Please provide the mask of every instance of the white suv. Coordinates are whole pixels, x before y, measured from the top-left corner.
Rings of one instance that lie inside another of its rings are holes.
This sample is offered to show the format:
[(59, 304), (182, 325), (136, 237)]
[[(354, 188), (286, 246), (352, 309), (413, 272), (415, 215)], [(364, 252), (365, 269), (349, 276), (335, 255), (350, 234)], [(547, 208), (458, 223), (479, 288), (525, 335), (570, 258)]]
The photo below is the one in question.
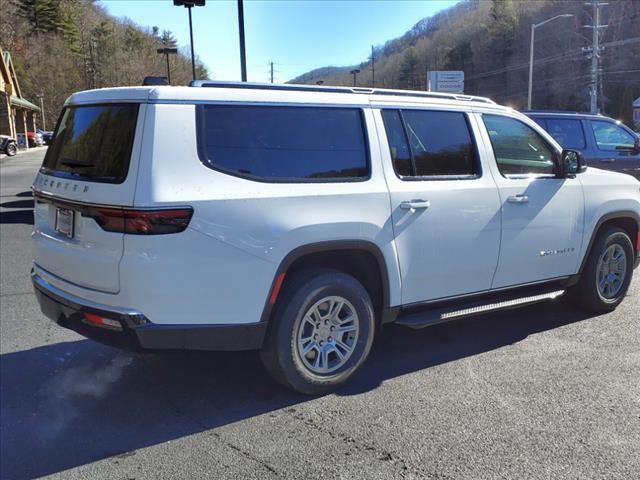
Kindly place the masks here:
[(280, 382), (300, 392), (315, 394), (330, 391), (350, 377), (364, 362), (381, 325), (390, 321), (417, 328), (470, 315), (556, 298), (565, 292), (579, 305), (599, 312), (613, 309), (622, 301), (640, 257), (640, 182), (630, 176), (584, 167), (579, 153), (561, 149), (553, 138), (526, 116), (482, 98), (458, 95), (349, 88), (196, 82), (190, 87), (131, 87), (80, 92), (69, 97), (58, 123), (55, 136), (34, 184), (35, 214), (33, 280), (43, 312), (55, 321), (90, 338), (128, 348), (226, 350), (260, 349), (267, 369)]

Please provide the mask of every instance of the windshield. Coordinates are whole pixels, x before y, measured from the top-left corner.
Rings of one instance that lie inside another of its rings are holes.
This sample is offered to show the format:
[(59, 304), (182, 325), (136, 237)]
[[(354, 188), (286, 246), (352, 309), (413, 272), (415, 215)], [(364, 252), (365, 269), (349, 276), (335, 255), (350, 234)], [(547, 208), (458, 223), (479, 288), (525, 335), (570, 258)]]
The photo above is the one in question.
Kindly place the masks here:
[(43, 173), (64, 177), (70, 177), (88, 181), (119, 183), (125, 181), (128, 171), (138, 111), (138, 104), (112, 104), (108, 105), (99, 105), (68, 107), (63, 110), (53, 141), (45, 157), (42, 169)]

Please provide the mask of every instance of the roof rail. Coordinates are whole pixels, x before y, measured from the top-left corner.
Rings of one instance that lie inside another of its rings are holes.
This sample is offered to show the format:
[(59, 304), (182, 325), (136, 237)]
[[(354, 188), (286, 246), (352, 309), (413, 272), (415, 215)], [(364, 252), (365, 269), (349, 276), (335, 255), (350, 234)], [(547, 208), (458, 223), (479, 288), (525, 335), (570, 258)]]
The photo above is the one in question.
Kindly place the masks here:
[(363, 94), (372, 95), (383, 95), (446, 99), (462, 101), (469, 101), (493, 104), (496, 103), (489, 98), (460, 94), (407, 90), (356, 87), (350, 87), (296, 84), (280, 84), (245, 82), (234, 82), (202, 80), (194, 80), (189, 85), (193, 87), (228, 88), (265, 90), (297, 91), (314, 92)]
[(594, 113), (577, 111), (561, 110), (547, 109), (549, 110), (541, 109), (532, 109), (530, 110), (522, 110), (519, 112), (527, 114), (527, 113), (534, 114), (567, 114), (582, 115), (603, 116), (599, 113), (595, 114)]

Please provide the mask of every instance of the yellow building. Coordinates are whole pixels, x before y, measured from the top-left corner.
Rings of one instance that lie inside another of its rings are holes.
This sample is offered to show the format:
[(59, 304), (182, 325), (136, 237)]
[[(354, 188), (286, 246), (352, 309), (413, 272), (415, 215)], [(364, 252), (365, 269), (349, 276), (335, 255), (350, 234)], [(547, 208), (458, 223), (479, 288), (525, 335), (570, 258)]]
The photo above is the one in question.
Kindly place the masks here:
[(36, 131), (36, 116), (40, 112), (40, 108), (22, 97), (18, 81), (9, 52), (4, 51), (0, 47), (0, 134), (4, 135), (8, 135), (17, 140), (17, 133), (24, 133), (26, 138), (27, 131)]

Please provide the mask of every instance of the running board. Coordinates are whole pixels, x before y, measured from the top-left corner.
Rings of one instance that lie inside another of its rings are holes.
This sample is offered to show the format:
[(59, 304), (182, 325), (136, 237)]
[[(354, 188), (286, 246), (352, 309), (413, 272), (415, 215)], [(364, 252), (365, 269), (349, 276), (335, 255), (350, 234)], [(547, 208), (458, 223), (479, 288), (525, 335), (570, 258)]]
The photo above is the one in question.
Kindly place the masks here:
[(487, 303), (487, 298), (481, 299), (471, 302), (469, 301), (443, 307), (435, 307), (432, 309), (427, 309), (416, 312), (401, 314), (395, 323), (415, 329), (419, 329), (440, 323), (461, 318), (503, 310), (516, 308), (544, 301), (555, 299), (563, 295), (565, 290), (554, 290), (527, 296), (501, 296), (499, 300), (492, 303)]

